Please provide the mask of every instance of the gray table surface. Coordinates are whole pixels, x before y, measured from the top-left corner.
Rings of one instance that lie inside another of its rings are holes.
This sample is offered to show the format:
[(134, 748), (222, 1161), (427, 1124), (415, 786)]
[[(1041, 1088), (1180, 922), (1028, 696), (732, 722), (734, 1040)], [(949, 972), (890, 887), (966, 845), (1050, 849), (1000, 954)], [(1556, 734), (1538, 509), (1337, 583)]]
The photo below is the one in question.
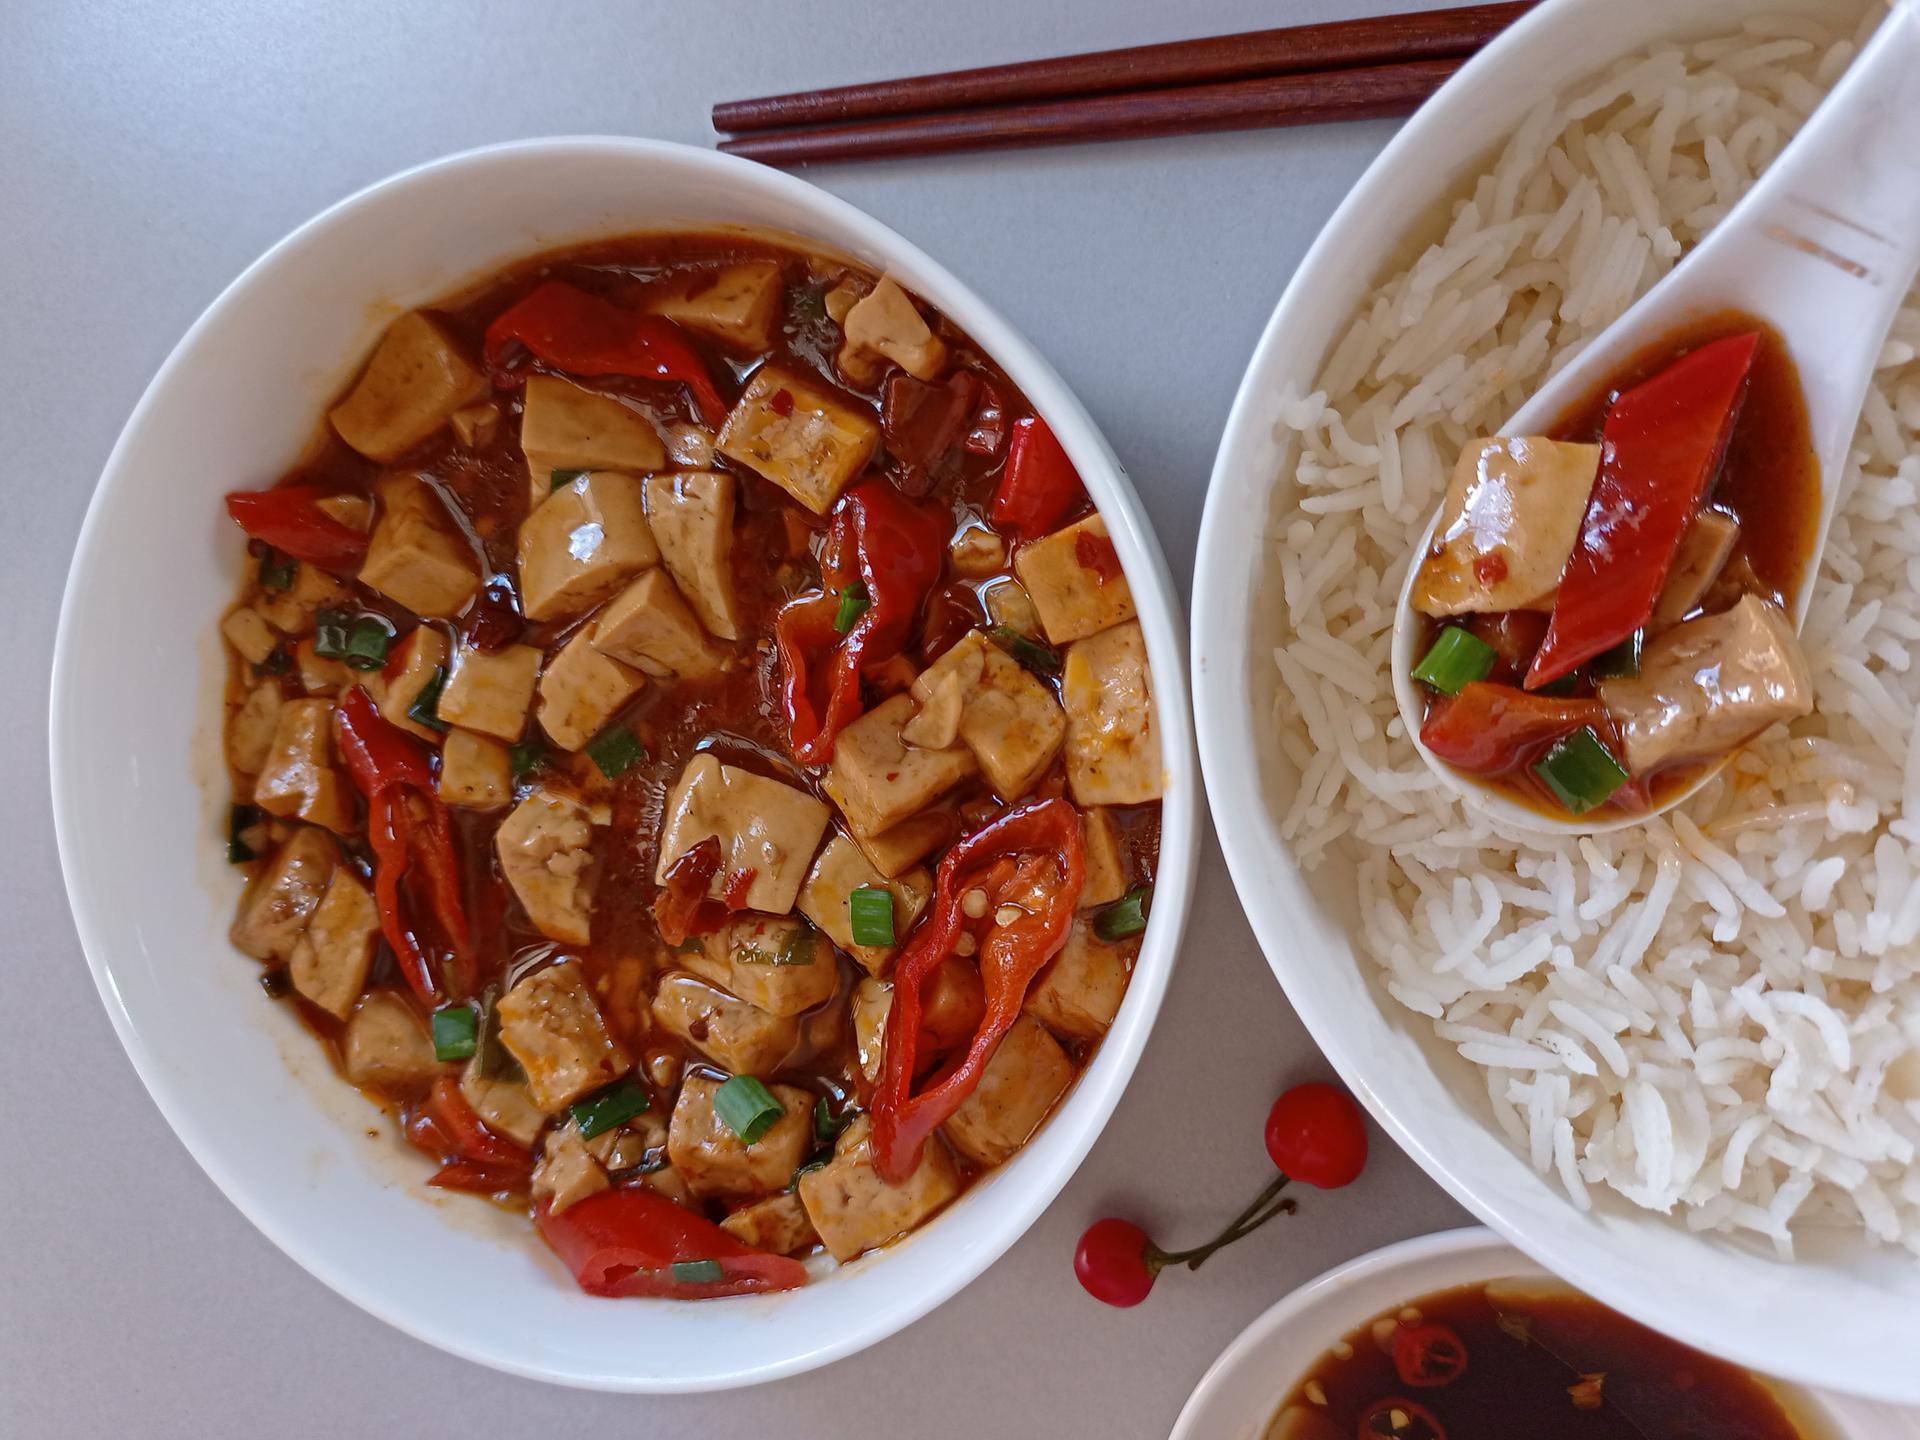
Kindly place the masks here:
[[(1265, 1181), (1260, 1121), (1279, 1087), (1327, 1069), (1273, 981), (1210, 840), (1181, 964), (1139, 1071), (1101, 1142), (1055, 1204), (1005, 1258), (931, 1317), (858, 1356), (800, 1378), (726, 1395), (653, 1399), (568, 1392), (484, 1371), (398, 1334), (338, 1298), (275, 1250), (220, 1196), (168, 1131), (114, 1040), (75, 940), (54, 855), (46, 777), (46, 690), (54, 625), (71, 549), (95, 480), (125, 417), (173, 343), (229, 279), (278, 237), (332, 201), (407, 165), (479, 144), (546, 134), (610, 132), (708, 143), (707, 106), (723, 98), (1030, 56), (1408, 8), (1408, 0), (1145, 0), (648, 4), (640, 0), (402, 0), (0, 0), (0, 447), (7, 521), (1, 528), (0, 820), (5, 820), (0, 1066), (0, 1436), (450, 1435), (455, 1413), (491, 1434), (857, 1437), (1161, 1436), (1216, 1353), (1262, 1308), (1324, 1268), (1391, 1240), (1460, 1223), (1463, 1214), (1379, 1134), (1368, 1174), (1191, 1275), (1177, 1272), (1138, 1310), (1108, 1311), (1079, 1292), (1069, 1269), (1075, 1236), (1101, 1213), (1128, 1213), (1176, 1244), (1204, 1235)], [(811, 177), (920, 243), (988, 297), (1049, 356), (1101, 424), (1139, 487), (1184, 589), (1216, 441), (1251, 346), (1294, 264), (1393, 127), (1378, 123), (812, 170)]]

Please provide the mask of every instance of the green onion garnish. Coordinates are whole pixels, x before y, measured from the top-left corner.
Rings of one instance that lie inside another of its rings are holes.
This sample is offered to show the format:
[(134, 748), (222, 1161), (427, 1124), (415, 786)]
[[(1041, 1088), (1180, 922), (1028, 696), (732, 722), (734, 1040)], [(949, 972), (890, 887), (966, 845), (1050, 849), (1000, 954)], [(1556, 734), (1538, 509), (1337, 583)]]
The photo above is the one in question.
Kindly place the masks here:
[(633, 1077), (629, 1076), (574, 1104), (570, 1109), (583, 1138), (591, 1139), (650, 1109), (650, 1099), (646, 1090)]
[(775, 1122), (785, 1115), (784, 1108), (759, 1079), (751, 1076), (734, 1076), (723, 1083), (714, 1094), (713, 1105), (718, 1117), (749, 1146), (757, 1142)]
[(444, 1061), (467, 1059), (474, 1055), (477, 1043), (479, 1015), (470, 1005), (461, 1004), (448, 1006), (434, 1011), (431, 1017), (431, 1033), (437, 1060)]
[(1644, 632), (1637, 630), (1617, 645), (1597, 656), (1590, 662), (1589, 673), (1596, 680), (1635, 678), (1640, 672)]
[(1147, 911), (1151, 903), (1152, 886), (1142, 885), (1130, 890), (1118, 900), (1100, 910), (1092, 923), (1096, 935), (1101, 941), (1112, 942), (1141, 933), (1147, 926)]
[(822, 1143), (830, 1148), (859, 1112), (856, 1108), (850, 1108), (843, 1114), (835, 1115), (827, 1097), (823, 1096), (816, 1101), (813, 1114), (813, 1124), (815, 1136)]
[(252, 805), (237, 804), (230, 807), (228, 830), (227, 858), (229, 863), (238, 864), (248, 862), (258, 858), (258, 853), (246, 839), (245, 832), (263, 822), (266, 818), (264, 812)]
[(497, 984), (488, 986), (481, 998), (481, 1022), (477, 1030), (474, 1064), (479, 1075), (485, 1079), (510, 1083), (523, 1083), (526, 1078), (524, 1069), (517, 1058), (503, 1044), (501, 1038), (501, 1023), (497, 1007), (501, 988)]
[(1585, 727), (1555, 743), (1543, 759), (1532, 766), (1534, 772), (1571, 815), (1582, 815), (1603, 804), (1628, 780), (1629, 776), (1591, 727)]
[(585, 468), (557, 468), (550, 471), (550, 492), (570, 484), (591, 472)]
[(1059, 676), (1062, 662), (1058, 652), (1047, 645), (1008, 626), (999, 626), (992, 633), (992, 638), (1008, 654), (1026, 669), (1044, 679)]
[(676, 1283), (693, 1284), (720, 1283), (724, 1278), (724, 1269), (718, 1260), (706, 1260), (672, 1262), (670, 1269), (672, 1278)]
[(844, 587), (839, 594), (839, 605), (833, 623), (836, 631), (844, 635), (850, 631), (870, 606), (870, 595), (862, 582), (853, 582)]
[(408, 717), (415, 722), (433, 730), (444, 732), (451, 727), (439, 717), (437, 708), (447, 677), (447, 668), (439, 665), (417, 694), (408, 711)]
[(374, 616), (351, 617), (346, 611), (326, 608), (317, 613), (314, 652), (320, 658), (341, 660), (352, 668), (363, 671), (378, 670), (385, 665), (393, 634), (386, 621)]
[(546, 764), (548, 756), (544, 743), (539, 738), (530, 738), (509, 748), (509, 756), (511, 773), (516, 782)]
[(850, 925), (853, 943), (860, 946), (889, 946), (896, 942), (893, 896), (889, 890), (873, 886), (862, 886), (850, 892), (848, 899)]
[(293, 660), (282, 642), (276, 645), (264, 660), (252, 666), (252, 671), (256, 678), (274, 677), (286, 674), (292, 669)]
[(298, 562), (269, 547), (261, 556), (257, 579), (263, 589), (279, 592), (291, 588), (297, 576)]
[(336, 608), (323, 608), (316, 613), (314, 645), (316, 655), (325, 658), (339, 658), (346, 653), (355, 618), (347, 612)]
[(765, 965), (780, 967), (813, 964), (817, 955), (811, 928), (803, 924), (793, 927), (775, 949), (769, 950), (753, 945), (741, 945), (736, 948), (732, 958), (736, 964)]
[(634, 733), (623, 725), (613, 725), (597, 736), (584, 747), (586, 753), (607, 779), (616, 779), (628, 769), (648, 756), (647, 750)]
[(1466, 684), (1483, 680), (1491, 673), (1498, 659), (1498, 651), (1460, 626), (1447, 626), (1411, 673), (1412, 678), (1443, 694), (1457, 695)]

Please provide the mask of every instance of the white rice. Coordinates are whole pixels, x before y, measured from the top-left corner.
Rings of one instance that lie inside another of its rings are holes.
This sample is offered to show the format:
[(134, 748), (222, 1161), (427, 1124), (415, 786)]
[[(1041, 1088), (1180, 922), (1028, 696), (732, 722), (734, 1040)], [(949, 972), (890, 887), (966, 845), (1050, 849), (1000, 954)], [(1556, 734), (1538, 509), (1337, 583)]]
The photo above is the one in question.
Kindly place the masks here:
[(1513, 1143), (1584, 1208), (1606, 1190), (1705, 1230), (1752, 1233), (1790, 1254), (1795, 1231), (1841, 1226), (1920, 1254), (1920, 1055), (1920, 665), (1920, 298), (1909, 296), (1877, 369), (1804, 632), (1819, 705), (1809, 720), (1768, 733), (1680, 813), (1618, 835), (1560, 840), (1503, 832), (1453, 799), (1407, 744), (1387, 673), (1392, 611), (1414, 547), (1462, 444), (1497, 429), (1547, 376), (1644, 293), (1738, 199), (1840, 73), (1881, 11), (1877, 5), (1856, 34), (1833, 34), (1801, 15), (1752, 19), (1736, 34), (1630, 57), (1524, 120), (1494, 165), (1455, 200), (1446, 236), (1381, 285), (1332, 350), (1314, 394), (1279, 396), (1280, 432), (1289, 449), (1273, 549), (1290, 638), (1279, 650), (1278, 748), (1299, 775), (1283, 830), (1307, 868), (1334, 857), (1357, 868), (1358, 948), (1382, 968), (1385, 988), (1483, 1071), (1490, 1108)]

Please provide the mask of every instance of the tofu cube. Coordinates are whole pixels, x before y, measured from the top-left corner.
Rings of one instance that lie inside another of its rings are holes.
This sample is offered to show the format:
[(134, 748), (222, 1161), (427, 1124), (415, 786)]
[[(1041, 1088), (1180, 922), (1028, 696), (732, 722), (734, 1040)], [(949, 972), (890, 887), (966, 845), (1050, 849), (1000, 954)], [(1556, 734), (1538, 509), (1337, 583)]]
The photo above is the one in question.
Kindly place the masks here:
[(920, 916), (933, 893), (932, 875), (923, 868), (915, 868), (890, 879), (871, 863), (848, 834), (836, 833), (821, 850), (797, 898), (798, 909), (842, 950), (849, 954), (872, 975), (884, 974), (899, 946), (861, 946), (854, 944), (849, 905), (852, 891), (863, 888), (885, 888), (892, 897), (895, 939), (903, 941)]
[(663, 467), (666, 453), (659, 436), (646, 416), (617, 397), (592, 391), (561, 377), (535, 374), (527, 378), (521, 426), (521, 443), (528, 463), (531, 507), (539, 509), (553, 488), (555, 470), (607, 470), (644, 473)]
[(551, 1132), (546, 1138), (540, 1159), (533, 1170), (531, 1185), (534, 1197), (549, 1199), (549, 1215), (560, 1214), (577, 1202), (610, 1187), (608, 1177), (583, 1140), (576, 1124), (570, 1121), (566, 1126)]
[(252, 608), (277, 630), (288, 636), (304, 635), (314, 630), (316, 614), (322, 609), (344, 607), (352, 601), (351, 593), (329, 574), (310, 564), (296, 564), (294, 578), (289, 587), (279, 591), (259, 590), (252, 601)]
[(293, 648), (294, 673), (301, 689), (308, 696), (333, 696), (360, 683), (377, 683), (377, 675), (363, 676), (349, 669), (341, 660), (318, 656), (314, 637), (309, 636), (300, 640)]
[(342, 1020), (347, 1019), (364, 988), (380, 931), (379, 916), (371, 894), (346, 868), (338, 868), (290, 956), (290, 977), (296, 990), (312, 1004)]
[(869, 1083), (878, 1083), (883, 1059), (886, 1024), (893, 998), (893, 984), (868, 975), (861, 979), (855, 987), (850, 1003), (850, 1014), (855, 1040), (855, 1057), (860, 1070)]
[(937, 1136), (926, 1141), (919, 1165), (902, 1185), (889, 1185), (874, 1171), (871, 1155), (871, 1121), (862, 1115), (842, 1132), (833, 1161), (799, 1178), (798, 1193), (812, 1223), (829, 1252), (842, 1263), (914, 1230), (955, 1198), (960, 1190), (960, 1180), (952, 1158)]
[(524, 1146), (530, 1147), (546, 1126), (547, 1115), (534, 1103), (526, 1083), (486, 1077), (475, 1058), (462, 1070), (460, 1092), (487, 1128)]
[(231, 942), (246, 955), (262, 960), (287, 960), (325, 894), (340, 860), (336, 842), (323, 829), (299, 825), (252, 879), (243, 893), (230, 934)]
[(987, 1064), (974, 1091), (945, 1124), (943, 1130), (957, 1152), (983, 1168), (998, 1165), (1012, 1156), (1030, 1137), (1074, 1079), (1075, 1069), (1072, 1059), (1043, 1025), (1024, 1013), (1011, 1026)]
[(498, 430), (500, 415), (499, 407), (491, 402), (482, 402), (463, 407), (450, 415), (450, 422), (456, 438), (460, 444), (471, 449), (480, 449), (490, 444)]
[(1100, 940), (1093, 932), (1087, 917), (1076, 917), (1063, 950), (1042, 971), (1028, 991), (1024, 1009), (1059, 1034), (1094, 1040), (1108, 1030), (1123, 1000), (1137, 941), (1109, 944)]
[(726, 663), (726, 653), (712, 642), (668, 574), (656, 568), (643, 573), (610, 602), (596, 618), (594, 635), (590, 643), (603, 654), (657, 678), (697, 678), (717, 673)]
[(812, 926), (798, 917), (742, 913), (729, 920), (711, 939), (715, 950), (727, 961), (727, 988), (744, 1001), (777, 1016), (797, 1016), (826, 1002), (838, 991), (839, 968), (834, 950)]
[(1140, 804), (1159, 799), (1164, 791), (1164, 773), (1154, 720), (1151, 678), (1141, 626), (1136, 621), (1109, 629), (1070, 645), (1063, 664), (1062, 691), (1067, 716), (1066, 753), (1068, 784), (1074, 801), (1081, 806)]
[(848, 726), (838, 735), (830, 768), (835, 794), (855, 832), (877, 835), (926, 808), (977, 770), (972, 751), (958, 745), (938, 750), (924, 750), (906, 743), (901, 730), (917, 709), (910, 695), (895, 695)]
[(370, 530), (373, 517), (373, 498), (365, 493), (343, 492), (326, 496), (315, 501), (315, 505), (321, 512), (347, 526), (364, 534)]
[(1684, 532), (1647, 627), (1652, 634), (1678, 623), (1701, 605), (1730, 558), (1741, 533), (1738, 519), (1727, 513), (1707, 507), (1696, 514)]
[(446, 636), (436, 627), (421, 624), (396, 645), (384, 670), (367, 680), (383, 718), (436, 746), (442, 742), (442, 733), (411, 718), (409, 713), (424, 691), (448, 664), (449, 648)]
[(1050, 643), (1064, 645), (1134, 618), (1135, 611), (1129, 586), (1101, 516), (1096, 513), (1021, 548), (1015, 560), (1015, 570), (1027, 593)]
[(456, 533), (440, 499), (418, 476), (399, 475), (385, 478), (378, 487), (380, 510), (359, 575), (360, 582), (419, 615), (444, 619), (458, 613), (477, 591), (480, 581), (478, 567), (466, 540)]
[(536, 1106), (551, 1115), (632, 1070), (632, 1060), (623, 1045), (609, 1034), (579, 961), (570, 960), (527, 974), (498, 1000), (501, 1043), (525, 1068), (528, 1090)]
[(879, 380), (888, 360), (922, 381), (933, 381), (943, 372), (947, 358), (946, 345), (934, 335), (904, 289), (889, 276), (883, 276), (873, 290), (850, 306), (842, 323), (845, 342), (837, 362), (846, 379), (863, 388), (871, 388)]
[(826, 515), (843, 490), (871, 462), (880, 442), (880, 428), (871, 410), (796, 369), (770, 361), (755, 372), (720, 431), (719, 452), (762, 475), (816, 514)]
[(1103, 906), (1121, 898), (1128, 889), (1128, 869), (1118, 825), (1110, 811), (1103, 807), (1095, 807), (1082, 813), (1082, 829), (1085, 855), (1083, 884), (1079, 904), (1081, 909)]
[(733, 1074), (767, 1074), (779, 1069), (800, 1042), (800, 1026), (793, 1017), (776, 1016), (690, 974), (669, 974), (657, 985), (650, 1012), (655, 1023)]
[(740, 638), (740, 626), (731, 561), (735, 505), (735, 477), (719, 471), (651, 475), (645, 482), (646, 511), (666, 567), (706, 630), (729, 642)]
[(756, 260), (671, 278), (645, 300), (643, 309), (708, 335), (742, 352), (763, 352), (772, 347), (784, 292), (780, 262), (773, 260)]
[(357, 1087), (396, 1097), (425, 1089), (441, 1071), (430, 1038), (410, 1004), (394, 990), (375, 989), (363, 997), (347, 1022), (340, 1044), (342, 1067), (349, 1081)]
[(282, 690), (278, 681), (270, 679), (250, 690), (244, 702), (232, 711), (227, 726), (226, 749), (229, 764), (242, 774), (257, 775), (266, 763), (283, 700)]
[(664, 884), (672, 864), (708, 837), (718, 837), (724, 859), (710, 893), (718, 899), (733, 874), (750, 869), (754, 876), (743, 897), (733, 897), (745, 908), (777, 916), (791, 911), (831, 815), (826, 804), (793, 787), (720, 762), (714, 755), (702, 752), (691, 758), (666, 798), (655, 881)]
[(401, 315), (387, 329), (352, 390), (330, 413), (331, 424), (344, 441), (362, 454), (381, 463), (391, 462), (435, 435), (455, 411), (486, 394), (489, 385), (484, 374), (467, 359), (439, 323), (417, 310)]
[(258, 611), (246, 606), (241, 606), (228, 613), (221, 623), (222, 634), (242, 660), (254, 665), (264, 662), (279, 644), (279, 636)]
[(490, 654), (463, 642), (456, 649), (439, 699), (438, 714), (447, 723), (513, 743), (522, 737), (533, 700), (542, 654), (538, 646), (519, 643)]
[(744, 1244), (770, 1254), (791, 1254), (811, 1248), (820, 1240), (796, 1193), (782, 1192), (740, 1207), (720, 1222), (720, 1228)]
[(279, 710), (268, 752), (254, 785), (253, 803), (274, 816), (302, 819), (343, 834), (354, 828), (355, 813), (351, 787), (335, 762), (332, 729), (332, 704), (324, 699), (302, 699), (284, 703)]
[(718, 1115), (713, 1102), (722, 1082), (708, 1075), (691, 1075), (683, 1084), (671, 1118), (667, 1147), (668, 1158), (696, 1196), (733, 1195), (765, 1195), (786, 1189), (812, 1142), (813, 1095), (796, 1087), (776, 1084), (768, 1087), (785, 1112), (750, 1146)]
[(500, 741), (458, 728), (447, 731), (443, 744), (437, 791), (447, 805), (480, 810), (497, 808), (512, 802), (511, 756), (508, 747)]
[(632, 576), (660, 561), (660, 551), (645, 513), (642, 484), (636, 477), (612, 471), (596, 471), (581, 475), (555, 490), (521, 525), (518, 538), (518, 569), (524, 614), (535, 621), (562, 619), (586, 612), (619, 591)]
[(945, 697), (957, 696), (959, 702), (958, 737), (972, 753), (997, 795), (1005, 801), (1015, 800), (1033, 788), (1058, 753), (1066, 728), (1065, 716), (1050, 690), (979, 631), (974, 629), (915, 680), (910, 694), (924, 709)]
[[(849, 832), (864, 857), (883, 875), (892, 879), (915, 866), (928, 855), (959, 835), (962, 825), (959, 816), (947, 807), (921, 812), (883, 831), (869, 835), (850, 828)], [(830, 769), (822, 778), (822, 787), (844, 814), (847, 810), (844, 794)]]
[(571, 944), (589, 944), (594, 883), (591, 817), (586, 807), (575, 798), (543, 788), (529, 794), (496, 831), (496, 847), (502, 872), (536, 928), (552, 939)]
[(547, 735), (564, 750), (577, 751), (590, 741), (647, 683), (644, 673), (606, 655), (593, 646), (594, 623), (588, 622), (552, 657), (539, 681), (537, 716)]

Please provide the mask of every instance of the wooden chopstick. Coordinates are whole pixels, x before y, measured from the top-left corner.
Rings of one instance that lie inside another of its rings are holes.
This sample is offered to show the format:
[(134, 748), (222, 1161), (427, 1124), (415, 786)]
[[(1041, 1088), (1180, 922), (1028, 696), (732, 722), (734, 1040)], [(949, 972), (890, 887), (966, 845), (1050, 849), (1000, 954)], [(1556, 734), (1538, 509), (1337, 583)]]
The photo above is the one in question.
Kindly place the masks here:
[(903, 157), (1002, 147), (1131, 138), (1403, 115), (1414, 110), (1465, 62), (1464, 57), (1256, 78), (1217, 84), (1084, 97), (1049, 102), (875, 119), (847, 124), (753, 133), (720, 142), (721, 151), (777, 165)]
[(1468, 56), (1531, 7), (1535, 0), (1520, 0), (1268, 30), (1068, 56), (721, 103), (712, 108), (715, 131), (741, 133), (802, 124), (819, 124), (1177, 86), (1191, 86), (1270, 76)]

